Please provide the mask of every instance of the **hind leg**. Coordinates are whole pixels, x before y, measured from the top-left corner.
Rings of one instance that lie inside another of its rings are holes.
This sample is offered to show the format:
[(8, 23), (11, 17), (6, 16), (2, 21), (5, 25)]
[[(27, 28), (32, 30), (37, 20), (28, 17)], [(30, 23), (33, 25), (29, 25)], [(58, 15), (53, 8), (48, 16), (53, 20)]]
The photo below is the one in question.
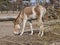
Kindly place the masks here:
[(44, 25), (41, 25), (40, 28), (38, 36), (41, 35), (41, 38), (44, 34)]
[(40, 18), (38, 21), (39, 27), (40, 27), (38, 36), (41, 35), (41, 38), (44, 34), (44, 25), (42, 20)]
[(46, 12), (46, 10), (47, 9), (43, 8), (40, 13), (39, 21), (40, 25), (40, 30), (38, 35), (42, 34), (41, 35), (41, 38), (44, 34), (44, 24), (43, 23), (44, 19), (43, 18)]

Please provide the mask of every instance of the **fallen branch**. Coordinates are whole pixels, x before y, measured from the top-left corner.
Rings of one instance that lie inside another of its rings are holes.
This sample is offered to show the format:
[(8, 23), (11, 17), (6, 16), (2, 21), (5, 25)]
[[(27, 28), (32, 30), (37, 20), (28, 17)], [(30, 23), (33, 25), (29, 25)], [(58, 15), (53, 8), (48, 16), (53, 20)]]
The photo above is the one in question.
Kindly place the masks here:
[(16, 18), (16, 16), (0, 16), (0, 22), (3, 21), (14, 21)]

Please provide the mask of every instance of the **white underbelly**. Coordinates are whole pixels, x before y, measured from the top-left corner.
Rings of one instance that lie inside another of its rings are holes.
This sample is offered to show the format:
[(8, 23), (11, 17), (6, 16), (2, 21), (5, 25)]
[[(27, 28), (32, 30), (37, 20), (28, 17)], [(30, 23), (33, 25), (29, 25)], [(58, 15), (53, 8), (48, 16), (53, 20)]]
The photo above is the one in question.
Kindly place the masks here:
[(37, 18), (35, 14), (34, 16), (33, 14), (29, 16), (28, 19), (33, 19)]

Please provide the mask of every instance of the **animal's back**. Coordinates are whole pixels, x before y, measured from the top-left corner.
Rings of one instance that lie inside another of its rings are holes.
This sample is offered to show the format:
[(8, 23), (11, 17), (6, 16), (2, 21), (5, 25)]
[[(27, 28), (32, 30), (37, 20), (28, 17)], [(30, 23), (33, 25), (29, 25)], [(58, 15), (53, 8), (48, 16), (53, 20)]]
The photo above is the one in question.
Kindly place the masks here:
[(28, 15), (31, 15), (32, 13), (32, 8), (31, 7), (27, 7), (24, 9), (24, 13)]

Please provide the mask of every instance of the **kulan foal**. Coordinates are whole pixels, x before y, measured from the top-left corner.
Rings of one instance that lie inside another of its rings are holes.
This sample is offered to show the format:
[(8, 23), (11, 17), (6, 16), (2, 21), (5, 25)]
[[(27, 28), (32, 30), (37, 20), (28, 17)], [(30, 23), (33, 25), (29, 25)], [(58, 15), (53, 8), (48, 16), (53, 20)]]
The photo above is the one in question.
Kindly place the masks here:
[[(39, 5), (31, 7), (28, 7), (24, 8), (20, 13), (17, 19), (14, 23), (15, 27), (14, 25), (14, 34), (19, 34), (20, 32), (19, 31), (20, 27), (19, 23), (23, 23), (23, 27), (20, 35), (23, 35), (25, 27), (27, 20), (29, 22), (31, 31), (31, 35), (33, 35), (33, 31), (32, 20), (35, 19), (37, 20), (40, 27), (39, 34), (37, 35), (41, 35), (41, 38), (44, 34), (44, 31), (43, 18), (46, 12), (46, 10), (43, 6)], [(20, 20), (20, 21), (19, 22), (19, 20)]]

